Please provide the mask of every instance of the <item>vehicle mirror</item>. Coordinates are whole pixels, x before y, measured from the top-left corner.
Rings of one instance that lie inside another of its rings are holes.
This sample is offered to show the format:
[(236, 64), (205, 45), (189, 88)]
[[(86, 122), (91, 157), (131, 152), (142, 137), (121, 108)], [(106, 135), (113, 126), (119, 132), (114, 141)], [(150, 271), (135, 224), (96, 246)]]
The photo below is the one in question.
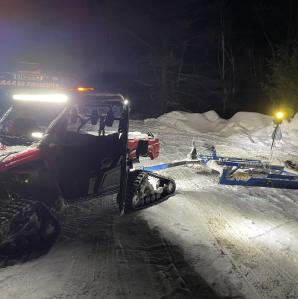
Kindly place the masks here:
[(72, 124), (73, 124), (77, 123), (78, 117), (78, 113), (76, 109), (74, 108), (72, 108), (70, 115), (70, 120)]
[(107, 113), (105, 123), (106, 126), (111, 127), (113, 126), (114, 120), (114, 114), (112, 109), (110, 109)]
[(92, 125), (97, 125), (99, 119), (99, 115), (97, 111), (98, 110), (93, 110), (91, 116), (90, 120)]

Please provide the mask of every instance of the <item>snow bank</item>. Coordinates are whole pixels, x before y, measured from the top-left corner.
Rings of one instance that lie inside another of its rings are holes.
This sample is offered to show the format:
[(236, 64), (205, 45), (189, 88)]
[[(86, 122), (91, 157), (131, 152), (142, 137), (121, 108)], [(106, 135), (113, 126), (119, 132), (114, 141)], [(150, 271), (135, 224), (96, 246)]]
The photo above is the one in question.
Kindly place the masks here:
[(273, 118), (270, 116), (258, 113), (252, 112), (237, 112), (233, 117), (229, 119), (227, 125), (222, 129), (220, 133), (226, 137), (228, 137), (237, 134), (244, 134), (250, 136), (260, 137), (262, 136), (266, 137), (271, 136), (273, 129)]
[(272, 117), (267, 115), (262, 114), (253, 112), (237, 112), (233, 117), (229, 119), (229, 123), (236, 124), (241, 127), (246, 128), (244, 129), (255, 131), (263, 128), (268, 126), (272, 127)]
[[(227, 138), (232, 137), (236, 137), (240, 135), (246, 135), (253, 142), (254, 137), (260, 138), (265, 140), (270, 139), (274, 128), (273, 120), (272, 116), (262, 114), (254, 112), (239, 112), (229, 119), (223, 119), (214, 111), (212, 110), (205, 113), (192, 113), (177, 111), (167, 113), (155, 119), (149, 119), (145, 120), (146, 124), (153, 129), (155, 127), (167, 129), (174, 129), (179, 131), (198, 134), (199, 133), (211, 133), (214, 135), (219, 135)], [(286, 120), (281, 127), (283, 136), (289, 138), (289, 140), (297, 139), (298, 135), (298, 112), (289, 124)]]
[(290, 125), (291, 129), (296, 130), (298, 130), (298, 113), (296, 113), (293, 119), (290, 123)]
[[(248, 112), (239, 112), (234, 115), (231, 119), (227, 120), (220, 118), (218, 114), (212, 110), (205, 113), (190, 113), (178, 111), (167, 113), (163, 115), (156, 119), (148, 119), (144, 121), (147, 123), (153, 123), (156, 125), (160, 124), (162, 125), (166, 125), (170, 127), (185, 131), (205, 133), (216, 132), (226, 133), (231, 131), (231, 135), (232, 134), (239, 130), (256, 131), (268, 126), (272, 127), (272, 117), (258, 113)], [(297, 126), (298, 124), (298, 117), (297, 119)]]
[(204, 133), (213, 132), (220, 130), (226, 126), (227, 120), (221, 119), (215, 111), (209, 111), (205, 113), (192, 113), (177, 111), (167, 113), (163, 115), (156, 119), (149, 119), (145, 120), (145, 123), (157, 125), (159, 124), (168, 126), (179, 130), (197, 133), (198, 132)]

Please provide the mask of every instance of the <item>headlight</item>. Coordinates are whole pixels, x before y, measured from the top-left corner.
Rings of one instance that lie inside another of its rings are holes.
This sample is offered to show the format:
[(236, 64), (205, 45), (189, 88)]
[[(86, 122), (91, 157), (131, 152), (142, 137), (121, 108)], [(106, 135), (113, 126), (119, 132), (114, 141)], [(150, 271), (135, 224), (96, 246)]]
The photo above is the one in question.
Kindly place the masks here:
[(31, 135), (33, 138), (40, 139), (43, 137), (43, 133), (41, 132), (32, 132)]

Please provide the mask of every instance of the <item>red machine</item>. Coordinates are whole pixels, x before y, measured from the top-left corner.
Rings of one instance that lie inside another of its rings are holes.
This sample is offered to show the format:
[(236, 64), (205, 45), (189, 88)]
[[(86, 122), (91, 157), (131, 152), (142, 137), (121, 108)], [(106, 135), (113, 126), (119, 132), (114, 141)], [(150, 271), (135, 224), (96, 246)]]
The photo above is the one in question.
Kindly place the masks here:
[(175, 182), (171, 179), (149, 172), (133, 169), (133, 163), (141, 157), (157, 158), (159, 154), (159, 139), (150, 134), (136, 138), (129, 138), (129, 103), (119, 94), (84, 93), (68, 95), (58, 93), (44, 94), (31, 93), (13, 95), (13, 104), (0, 121), (0, 247), (0, 255), (17, 255), (27, 250), (45, 249), (53, 243), (59, 234), (60, 227), (56, 216), (60, 213), (65, 201), (69, 205), (78, 198), (85, 199), (115, 194), (120, 214), (149, 207), (167, 199), (175, 193)]

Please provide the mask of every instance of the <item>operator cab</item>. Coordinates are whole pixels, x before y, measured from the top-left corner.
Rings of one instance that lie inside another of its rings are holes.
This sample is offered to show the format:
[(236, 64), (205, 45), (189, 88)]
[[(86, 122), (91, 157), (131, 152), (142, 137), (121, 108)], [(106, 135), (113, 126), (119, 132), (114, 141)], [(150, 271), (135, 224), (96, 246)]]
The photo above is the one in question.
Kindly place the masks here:
[(120, 132), (127, 129), (124, 121), (125, 112), (128, 108), (124, 103), (124, 99), (121, 95), (105, 94), (89, 94), (85, 95), (77, 95), (72, 98), (71, 102), (62, 114), (50, 127), (48, 131), (50, 133), (73, 132), (81, 135), (104, 136)]
[(55, 121), (50, 126), (46, 133), (41, 145), (57, 176), (60, 184), (63, 195), (67, 199), (97, 194), (110, 194), (119, 192), (121, 173), (121, 162), (126, 159), (128, 128), (128, 105), (125, 104), (125, 100), (121, 95), (96, 93), (94, 94), (86, 94), (74, 95), (68, 105)]
[(13, 95), (13, 105), (4, 115), (0, 121), (0, 142), (9, 152), (23, 150), (9, 146), (33, 146), (39, 149), (41, 157), (46, 163), (56, 178), (65, 199), (69, 199), (98, 194), (113, 194), (119, 192), (123, 162), (126, 163), (128, 130), (128, 116), (129, 108), (122, 95), (95, 93), (91, 94), (79, 93), (66, 94), (52, 92), (47, 94), (35, 92), (36, 93)]

